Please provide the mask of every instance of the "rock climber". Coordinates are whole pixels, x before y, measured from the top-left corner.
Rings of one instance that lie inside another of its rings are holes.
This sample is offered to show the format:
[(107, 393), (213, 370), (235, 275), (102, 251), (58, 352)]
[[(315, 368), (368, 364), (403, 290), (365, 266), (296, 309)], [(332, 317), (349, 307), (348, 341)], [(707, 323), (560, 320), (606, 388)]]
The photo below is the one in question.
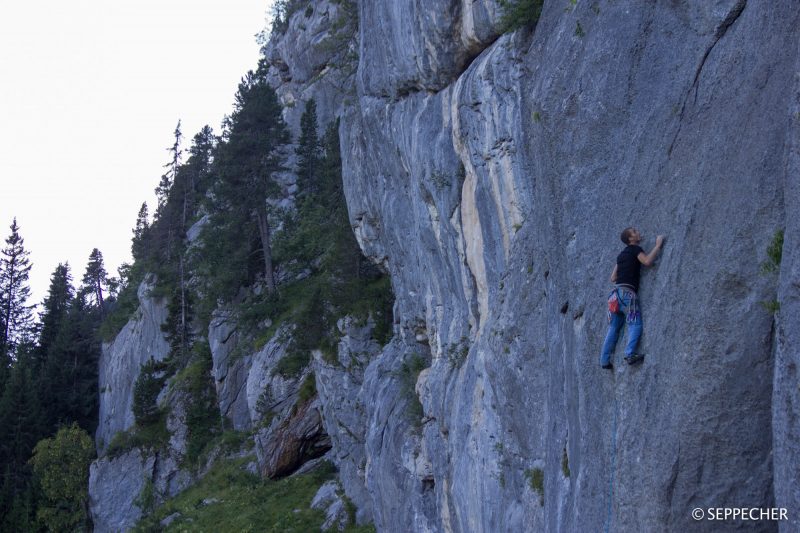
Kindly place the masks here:
[(636, 351), (643, 327), (638, 291), (641, 265), (651, 266), (664, 243), (664, 236), (660, 235), (656, 236), (656, 244), (650, 252), (646, 253), (639, 245), (642, 239), (641, 233), (635, 227), (627, 227), (622, 232), (620, 238), (626, 246), (618, 256), (609, 280), (616, 285), (608, 297), (608, 313), (609, 325), (601, 353), (600, 362), (602, 369), (614, 369), (611, 359), (623, 322), (628, 324), (628, 340), (625, 350), (625, 359), (628, 364), (640, 363), (645, 356)]

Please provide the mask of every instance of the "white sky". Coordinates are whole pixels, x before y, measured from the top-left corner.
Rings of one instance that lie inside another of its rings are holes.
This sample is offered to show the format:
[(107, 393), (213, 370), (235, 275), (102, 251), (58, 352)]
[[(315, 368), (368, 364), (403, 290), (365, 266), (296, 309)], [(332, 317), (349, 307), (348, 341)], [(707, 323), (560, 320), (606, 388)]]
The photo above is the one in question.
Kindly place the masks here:
[(59, 262), (69, 261), (76, 286), (82, 277), (91, 248), (97, 247), (103, 253), (107, 270), (112, 275), (123, 261), (130, 261), (130, 240), (138, 209), (145, 200), (153, 213), (155, 206), (154, 190), (164, 169), (176, 124), (181, 119), (185, 149), (201, 126), (209, 123), (218, 134), (223, 116), (230, 113), (237, 84), (248, 69), (255, 69), (260, 51), (254, 36), (265, 27), (273, 0), (45, 0), (5, 2), (0, 6), (0, 243), (3, 247), (15, 215), (33, 264), (30, 279), (32, 297), (28, 304), (39, 303), (46, 294), (50, 276)]

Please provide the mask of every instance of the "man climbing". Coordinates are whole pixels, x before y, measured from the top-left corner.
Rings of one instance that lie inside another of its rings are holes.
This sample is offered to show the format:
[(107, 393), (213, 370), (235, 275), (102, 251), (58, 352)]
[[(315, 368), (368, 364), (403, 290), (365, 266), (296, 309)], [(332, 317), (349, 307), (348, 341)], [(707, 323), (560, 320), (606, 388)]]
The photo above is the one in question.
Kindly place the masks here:
[(643, 327), (638, 294), (641, 265), (650, 266), (661, 249), (664, 241), (663, 235), (657, 235), (655, 247), (647, 255), (639, 245), (642, 237), (639, 231), (631, 226), (623, 230), (620, 238), (626, 246), (618, 256), (610, 279), (615, 286), (608, 299), (608, 310), (609, 326), (600, 357), (600, 364), (603, 369), (614, 369), (610, 359), (624, 321), (628, 323), (628, 341), (625, 351), (625, 360), (630, 364), (641, 362), (645, 355), (635, 352)]

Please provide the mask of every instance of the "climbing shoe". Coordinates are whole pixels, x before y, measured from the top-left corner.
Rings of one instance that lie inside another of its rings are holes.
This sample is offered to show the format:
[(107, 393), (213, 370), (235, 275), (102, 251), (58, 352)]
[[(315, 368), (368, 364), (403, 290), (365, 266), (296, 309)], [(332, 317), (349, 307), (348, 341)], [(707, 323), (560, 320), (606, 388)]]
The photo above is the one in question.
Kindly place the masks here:
[(632, 365), (640, 362), (644, 360), (644, 355), (642, 354), (632, 354), (629, 356), (625, 357), (625, 359), (629, 365)]
[(613, 370), (613, 364), (609, 362), (609, 363), (600, 366), (603, 369)]

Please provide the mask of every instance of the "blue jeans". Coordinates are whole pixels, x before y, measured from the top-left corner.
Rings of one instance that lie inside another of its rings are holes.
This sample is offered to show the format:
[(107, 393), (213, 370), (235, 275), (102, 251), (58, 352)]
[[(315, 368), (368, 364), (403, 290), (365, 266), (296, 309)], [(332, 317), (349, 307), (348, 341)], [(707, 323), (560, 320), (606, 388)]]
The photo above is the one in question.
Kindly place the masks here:
[(628, 357), (636, 353), (636, 349), (643, 330), (643, 324), (637, 295), (633, 291), (620, 288), (619, 293), (621, 297), (621, 312), (611, 314), (607, 334), (602, 349), (600, 360), (600, 365), (605, 365), (609, 363), (617, 342), (622, 325), (627, 322), (628, 326), (628, 342), (625, 349), (625, 357)]

